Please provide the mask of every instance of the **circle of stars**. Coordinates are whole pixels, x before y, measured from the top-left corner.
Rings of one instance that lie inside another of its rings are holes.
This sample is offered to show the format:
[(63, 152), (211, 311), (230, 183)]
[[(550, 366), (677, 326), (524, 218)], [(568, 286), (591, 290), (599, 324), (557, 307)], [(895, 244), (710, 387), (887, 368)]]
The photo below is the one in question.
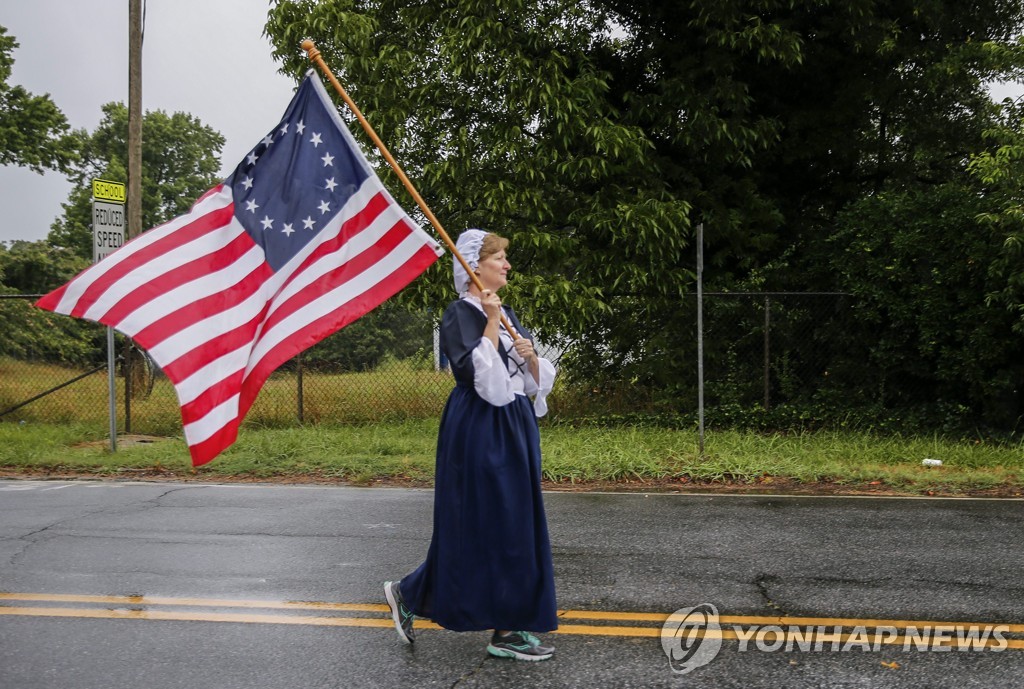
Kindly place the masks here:
[[(258, 221), (264, 232), (278, 230), (288, 238), (296, 231), (294, 222), (279, 222), (265, 213)], [(301, 219), (302, 230), (315, 232), (323, 216), (331, 212), (331, 205), (328, 198), (323, 198), (317, 207), (321, 217), (314, 218), (312, 213)], [(269, 133), (247, 156), (245, 161), (250, 170), (276, 140)], [(323, 142), (321, 133), (311, 130), (307, 143), (318, 149)], [(245, 210), (258, 218), (257, 212), (260, 206), (256, 199), (250, 197), (245, 203)], [(338, 185), (335, 176), (324, 176), (323, 189), (328, 192), (333, 192)], [(333, 168), (335, 156), (325, 150), (324, 155), (320, 157), (324, 168)], [(307, 127), (301, 119), (295, 123), (294, 134), (304, 138)], [(240, 183), (247, 192), (253, 189), (253, 177), (247, 174)], [(278, 130), (282, 137), (289, 135), (290, 123), (285, 121)]]

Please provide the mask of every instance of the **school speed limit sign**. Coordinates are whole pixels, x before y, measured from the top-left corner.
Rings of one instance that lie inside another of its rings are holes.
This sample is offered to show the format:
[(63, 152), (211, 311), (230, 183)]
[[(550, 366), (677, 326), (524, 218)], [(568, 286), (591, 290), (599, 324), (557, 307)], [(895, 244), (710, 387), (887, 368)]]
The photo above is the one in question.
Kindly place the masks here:
[(93, 261), (98, 262), (124, 244), (126, 223), (124, 210), (125, 196), (125, 184), (96, 179), (93, 181), (92, 210), (92, 222), (94, 242)]

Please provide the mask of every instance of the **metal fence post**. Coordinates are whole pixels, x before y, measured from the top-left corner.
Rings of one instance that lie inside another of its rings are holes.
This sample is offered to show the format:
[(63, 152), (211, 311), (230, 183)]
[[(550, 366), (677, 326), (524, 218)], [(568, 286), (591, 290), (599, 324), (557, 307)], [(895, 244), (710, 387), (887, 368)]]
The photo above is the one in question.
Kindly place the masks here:
[(130, 338), (125, 337), (123, 364), (125, 404), (125, 433), (129, 435), (132, 431), (131, 416), (131, 400), (133, 392), (132, 380), (133, 376), (133, 366), (132, 343)]
[(697, 345), (698, 371), (698, 410), (699, 432), (699, 455), (703, 459), (705, 446), (704, 407), (704, 368), (703, 343), (703, 223), (699, 223), (697, 227)]
[(296, 356), (297, 368), (297, 396), (298, 420), (301, 424), (304, 422), (304, 390), (303, 367), (302, 355), (301, 352)]
[(765, 296), (764, 307), (765, 312), (764, 317), (764, 369), (763, 373), (764, 383), (764, 407), (766, 411), (770, 409), (771, 402), (770, 399), (770, 297)]
[(107, 353), (108, 383), (109, 422), (110, 440), (110, 449), (112, 453), (117, 451), (116, 385), (115, 354), (115, 342), (114, 331), (112, 327), (107, 326), (106, 331)]

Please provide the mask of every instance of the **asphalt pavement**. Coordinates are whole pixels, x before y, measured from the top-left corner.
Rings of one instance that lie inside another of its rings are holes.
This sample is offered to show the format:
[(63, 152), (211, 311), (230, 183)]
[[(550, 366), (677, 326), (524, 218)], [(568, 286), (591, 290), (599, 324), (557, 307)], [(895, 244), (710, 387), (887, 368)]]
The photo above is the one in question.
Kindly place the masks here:
[[(0, 480), (0, 688), (9, 689), (404, 687), (1024, 687), (1024, 552), (1024, 501), (570, 493), (545, 493), (562, 621), (559, 632), (544, 637), (558, 648), (551, 662), (523, 663), (486, 657), (487, 633), (453, 633), (420, 620), (418, 641), (412, 650), (399, 644), (383, 603), (382, 582), (405, 574), (422, 561), (430, 536), (433, 493), (428, 490), (273, 485)], [(718, 614), (696, 621), (694, 608)]]

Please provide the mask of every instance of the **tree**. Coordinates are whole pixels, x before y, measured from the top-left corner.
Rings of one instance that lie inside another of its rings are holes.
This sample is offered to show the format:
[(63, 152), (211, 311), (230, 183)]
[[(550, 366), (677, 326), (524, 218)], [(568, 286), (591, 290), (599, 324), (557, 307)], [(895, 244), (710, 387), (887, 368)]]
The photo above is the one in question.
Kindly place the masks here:
[[(641, 128), (623, 123), (609, 98), (608, 76), (587, 52), (606, 39), (606, 16), (586, 4), (521, 2), (505, 3), (451, 2), (442, 7), (408, 2), (354, 3), (286, 2), (274, 7), (267, 30), (288, 70), (298, 73), (305, 67), (294, 52), (300, 38), (312, 33), (329, 64), (335, 67), (412, 178), (452, 232), (476, 225), (510, 237), (515, 245), (515, 267), (523, 271), (510, 296), (527, 320), (548, 339), (559, 334), (578, 334), (610, 313), (615, 294), (648, 293), (677, 299), (693, 273), (682, 262), (682, 251), (688, 244), (690, 202), (667, 192), (656, 166), (647, 165), (652, 144)], [(452, 296), (447, 264), (430, 272), (432, 280), (416, 282), (420, 300), (435, 306)]]
[[(148, 229), (186, 212), (200, 195), (216, 183), (220, 152), (224, 142), (223, 136), (191, 115), (181, 112), (170, 115), (157, 110), (145, 113), (143, 121), (142, 227)], [(71, 167), (68, 176), (74, 186), (66, 203), (62, 204), (65, 213), (52, 224), (48, 239), (54, 245), (71, 249), (81, 256), (92, 257), (91, 179), (99, 178), (121, 181), (126, 180), (127, 128), (128, 110), (122, 103), (109, 103), (103, 106), (104, 117), (93, 134), (79, 129), (73, 134), (79, 141), (82, 158)]]
[[(25, 358), (72, 365), (93, 365), (102, 359), (103, 330), (92, 323), (63, 317), (34, 307), (30, 299), (0, 299), (0, 355), (17, 358)], [(9, 248), (0, 243), (0, 294), (11, 295), (44, 293), (58, 287), (88, 266), (89, 262), (67, 250), (52, 247), (44, 241), (34, 242), (14, 241)]]
[[(426, 4), (413, 0), (280, 0), (270, 12), (267, 30), (286, 71), (296, 74), (307, 67), (295, 47), (311, 36), (450, 230), (479, 225), (512, 238), (514, 266), (530, 277), (515, 279), (509, 299), (545, 334), (571, 335), (588, 374), (629, 375), (632, 381), (669, 391), (690, 376), (693, 358), (680, 355), (693, 324), (679, 317), (679, 305), (693, 296), (693, 226), (705, 222), (707, 276), (715, 288), (840, 289), (830, 242), (841, 214), (882, 193), (928, 199), (932, 186), (972, 194), (965, 167), (996, 115), (984, 88), (988, 80), (1020, 74), (1024, 53), (1014, 39), (1024, 26), (1024, 7), (1016, 0), (899, 0), (895, 1), (743, 0), (454, 0)], [(418, 297), (437, 304), (449, 292), (447, 270), (436, 269)], [(920, 203), (917, 210), (939, 221), (943, 209)], [(935, 222), (940, 231), (964, 231), (955, 223)], [(878, 223), (873, 232), (894, 230)]]
[(52, 169), (66, 172), (76, 157), (74, 138), (68, 134), (69, 126), (65, 116), (47, 95), (35, 96), (22, 87), (9, 85), (14, 59), (12, 53), (19, 46), (13, 36), (8, 35), (6, 27), (0, 26), (0, 165), (13, 165), (24, 166), (41, 173), (45, 169)]
[(389, 356), (400, 360), (431, 351), (434, 322), (432, 315), (423, 311), (413, 311), (403, 308), (394, 301), (389, 301), (314, 346), (302, 354), (303, 365), (333, 371), (350, 372), (374, 369)]
[(999, 281), (989, 294), (990, 301), (1000, 304), (1012, 314), (1015, 320), (1014, 328), (1017, 333), (1024, 333), (1024, 104), (1006, 102), (1001, 120), (987, 132), (989, 146), (971, 161), (971, 171), (986, 186), (988, 203), (984, 213), (979, 216), (982, 222), (998, 234), (1002, 251), (991, 259), (989, 266), (991, 275)]
[(977, 217), (990, 203), (979, 191), (977, 184), (950, 183), (877, 194), (850, 205), (837, 218), (829, 265), (839, 287), (855, 297), (845, 350), (831, 362), (831, 383), (859, 399), (846, 400), (891, 409), (931, 409), (932, 421), (963, 427), (1014, 428), (1024, 408), (1024, 342), (1013, 333), (1014, 316), (988, 297), (1005, 285), (999, 272), (991, 269), (1002, 260), (1002, 248), (995, 228), (978, 223)]
[(25, 294), (42, 294), (55, 289), (69, 280), (89, 265), (89, 261), (67, 250), (52, 246), (44, 241), (33, 242), (23, 241), (14, 241), (6, 248), (0, 243), (0, 286)]

